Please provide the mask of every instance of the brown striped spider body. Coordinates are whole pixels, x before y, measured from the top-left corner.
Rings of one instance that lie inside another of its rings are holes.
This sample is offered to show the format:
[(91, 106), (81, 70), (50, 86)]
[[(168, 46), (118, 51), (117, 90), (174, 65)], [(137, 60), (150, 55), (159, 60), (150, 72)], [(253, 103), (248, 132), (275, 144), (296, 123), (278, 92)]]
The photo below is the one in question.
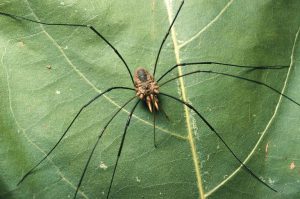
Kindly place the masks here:
[(154, 108), (158, 111), (159, 108), (158, 103), (157, 95), (159, 94), (159, 87), (153, 76), (145, 69), (141, 67), (139, 67), (135, 70), (134, 75), (134, 84), (136, 92), (136, 96), (138, 96), (141, 100), (145, 101), (147, 105), (150, 112), (152, 112), (152, 107), (156, 107)]

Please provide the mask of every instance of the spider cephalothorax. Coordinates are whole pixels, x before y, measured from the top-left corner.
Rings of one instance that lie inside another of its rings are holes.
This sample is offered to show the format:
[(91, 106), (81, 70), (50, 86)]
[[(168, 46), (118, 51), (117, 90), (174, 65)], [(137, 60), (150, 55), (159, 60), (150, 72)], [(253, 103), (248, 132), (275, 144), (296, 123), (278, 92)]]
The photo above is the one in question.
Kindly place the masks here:
[(157, 96), (159, 92), (159, 87), (153, 77), (148, 71), (141, 67), (140, 67), (136, 69), (134, 73), (134, 83), (136, 91), (136, 95), (142, 100), (146, 101), (148, 107), (150, 111), (151, 113), (152, 111), (152, 106), (154, 105), (157, 111), (158, 109), (158, 101)]

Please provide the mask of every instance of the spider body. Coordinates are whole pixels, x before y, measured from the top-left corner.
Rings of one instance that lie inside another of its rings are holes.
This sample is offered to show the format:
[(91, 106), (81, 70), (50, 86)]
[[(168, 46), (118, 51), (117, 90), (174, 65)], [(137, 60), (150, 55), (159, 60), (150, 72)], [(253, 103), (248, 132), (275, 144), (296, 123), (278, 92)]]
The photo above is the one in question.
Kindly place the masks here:
[(158, 110), (158, 101), (157, 96), (159, 93), (159, 87), (153, 76), (145, 69), (141, 67), (139, 67), (135, 70), (134, 75), (134, 84), (136, 92), (136, 96), (138, 96), (141, 100), (145, 101), (147, 105), (150, 112), (152, 112), (152, 107), (155, 107), (156, 110)]

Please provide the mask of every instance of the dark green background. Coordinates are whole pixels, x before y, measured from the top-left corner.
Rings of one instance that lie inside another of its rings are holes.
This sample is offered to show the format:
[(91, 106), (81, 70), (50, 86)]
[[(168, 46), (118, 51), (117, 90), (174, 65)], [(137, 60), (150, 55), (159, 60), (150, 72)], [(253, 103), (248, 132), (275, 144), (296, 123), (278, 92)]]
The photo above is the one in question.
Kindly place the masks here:
[[(1, 155), (0, 198), (65, 198), (72, 197), (88, 155), (101, 129), (115, 110), (134, 94), (130, 91), (114, 91), (96, 102), (81, 115), (63, 141), (50, 157), (28, 178), (17, 188), (17, 181), (53, 146), (81, 106), (98, 93), (114, 85), (132, 86), (126, 69), (113, 51), (98, 37), (86, 28), (52, 27), (14, 20), (0, 15), (0, 108), (0, 151)], [(162, 87), (161, 91), (180, 97), (185, 93), (189, 102), (198, 109), (224, 138), (243, 161), (249, 156), (247, 164), (255, 173), (279, 192), (274, 194), (242, 169), (233, 175), (240, 165), (217, 138), (193, 112), (188, 113), (199, 162), (204, 194), (210, 198), (299, 198), (300, 194), (300, 126), (300, 107), (265, 88), (248, 82), (217, 75), (198, 74), (184, 78), (184, 86), (175, 81)], [(269, 84), (300, 102), (300, 74), (300, 42), (295, 40), (300, 27), (300, 0), (239, 0), (187, 0), (175, 24), (173, 38), (169, 37), (163, 49), (157, 72), (157, 77), (176, 63), (175, 52), (179, 55), (180, 62), (215, 61), (245, 65), (291, 65), (290, 69), (271, 71), (251, 71), (219, 66), (206, 66), (202, 68), (239, 75)], [(170, 117), (170, 122), (160, 115), (157, 122), (158, 148), (153, 148), (152, 117), (144, 106), (138, 106), (130, 127), (111, 192), (111, 198), (200, 198), (188, 134), (186, 116), (183, 106), (170, 99), (160, 97), (161, 105)], [(132, 71), (139, 65), (152, 71), (159, 45), (169, 25), (167, 8), (173, 16), (181, 2), (173, 0), (170, 5), (164, 1), (135, 0), (46, 1), (0, 0), (0, 11), (6, 12), (48, 22), (92, 24), (117, 48), (127, 61)], [(105, 198), (122, 133), (132, 103), (114, 120), (107, 130), (96, 151), (77, 198)], [(199, 67), (184, 68), (183, 72), (192, 71)], [(174, 70), (169, 77), (177, 75), (179, 70)], [(174, 50), (174, 43), (184, 46)], [(297, 166), (290, 170), (292, 162)], [(104, 169), (103, 164), (109, 168)]]

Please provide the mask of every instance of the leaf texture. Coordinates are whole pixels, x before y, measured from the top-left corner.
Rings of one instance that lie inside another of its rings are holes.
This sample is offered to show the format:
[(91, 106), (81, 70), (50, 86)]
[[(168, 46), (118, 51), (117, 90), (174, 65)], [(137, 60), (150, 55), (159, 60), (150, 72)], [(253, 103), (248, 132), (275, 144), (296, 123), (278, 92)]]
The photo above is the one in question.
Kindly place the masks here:
[[(273, 192), (262, 185), (243, 169), (217, 137), (193, 111), (171, 99), (160, 96), (160, 106), (168, 116), (170, 121), (160, 112), (157, 117), (157, 140), (158, 148), (154, 148), (152, 116), (143, 103), (139, 105), (133, 115), (112, 187), (110, 198), (290, 198), (299, 198), (300, 183), (299, 178), (300, 107), (269, 89), (250, 82), (215, 74), (199, 73), (173, 81), (160, 88), (161, 92), (168, 93), (190, 103), (204, 116), (242, 160), (262, 179), (279, 192)], [(134, 87), (123, 63), (109, 46), (88, 28), (76, 27), (46, 26), (0, 16), (0, 57), (0, 96), (1, 161), (0, 192), (1, 198), (72, 198), (90, 152), (101, 130), (114, 113), (135, 93), (131, 91), (119, 90), (112, 91), (89, 106), (76, 121), (61, 143), (45, 161), (21, 185), (15, 186), (23, 175), (37, 163), (55, 144), (81, 107), (98, 93), (114, 86)], [(214, 61), (244, 65), (261, 66), (286, 65), (291, 67), (280, 70), (252, 70), (214, 65), (186, 66), (172, 71), (162, 82), (178, 75), (201, 69), (237, 75), (265, 83), (300, 102), (300, 35), (300, 2), (296, 0), (287, 1), (257, 0), (250, 1), (224, 0), (186, 0), (184, 5), (162, 50), (155, 78), (159, 77), (169, 68), (178, 63), (202, 61)], [(105, 1), (76, 1), (72, 0), (58, 1), (5, 0), (0, 3), (0, 11), (18, 15), (45, 22), (58, 23), (91, 24), (117, 48), (128, 64), (131, 71), (140, 66), (152, 71), (159, 46), (181, 2), (176, 0), (119, 1), (115, 0)], [(128, 114), (134, 104), (130, 103), (118, 115), (108, 127), (96, 150), (78, 193), (78, 198), (106, 198), (111, 177)]]

